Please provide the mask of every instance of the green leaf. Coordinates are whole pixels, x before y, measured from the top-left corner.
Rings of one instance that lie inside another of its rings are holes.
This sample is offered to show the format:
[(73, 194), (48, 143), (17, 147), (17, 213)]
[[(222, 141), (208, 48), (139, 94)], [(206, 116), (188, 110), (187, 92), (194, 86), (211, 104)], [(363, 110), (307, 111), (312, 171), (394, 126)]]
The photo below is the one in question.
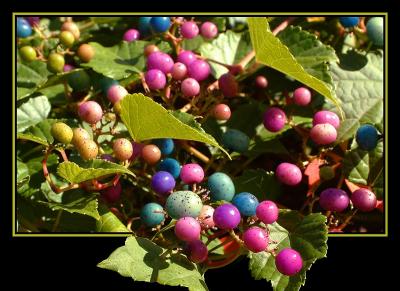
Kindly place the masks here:
[(307, 72), (291, 53), (289, 49), (276, 37), (273, 34), (270, 29), (267, 19), (263, 17), (248, 17), (248, 23), (253, 47), (256, 53), (256, 61), (273, 68), (295, 79), (318, 92), (330, 100), (338, 107), (340, 106), (339, 100), (336, 97), (333, 88), (328, 84), (316, 78)]
[(26, 164), (19, 160), (17, 160), (17, 187), (18, 189), (23, 185), (28, 182), (30, 178), (28, 166)]
[(48, 144), (47, 140), (44, 139), (40, 137), (38, 137), (32, 134), (28, 133), (26, 134), (22, 133), (18, 133), (17, 135), (17, 139), (26, 140), (27, 140), (47, 146)]
[(50, 73), (47, 69), (46, 63), (39, 61), (34, 61), (27, 64), (17, 63), (17, 101), (28, 96), (35, 91), (37, 87), (43, 84), (47, 81), (47, 78)]
[(272, 139), (263, 141), (258, 135), (252, 143), (251, 141), (248, 151), (243, 154), (251, 158), (257, 158), (259, 155), (267, 153), (275, 154), (290, 155), (288, 151), (284, 145), (277, 139)]
[[(158, 138), (169, 138), (198, 141), (206, 143), (217, 147), (222, 150), (225, 154), (229, 155), (217, 142), (213, 137), (202, 130), (199, 127), (196, 123), (188, 125), (175, 117), (173, 113), (169, 112), (163, 107), (149, 98), (140, 93), (125, 96), (121, 103), (121, 118), (128, 130), (133, 140), (140, 141)], [(190, 118), (185, 121), (189, 122)], [(188, 115), (181, 115), (186, 117)]]
[(204, 40), (202, 36), (199, 35), (191, 39), (184, 39), (182, 43), (182, 48), (185, 50), (197, 51), (204, 42)]
[(358, 128), (359, 128), (360, 124), (358, 120), (353, 118), (351, 119), (346, 119), (342, 121), (338, 130), (338, 133), (337, 138), (335, 143), (340, 143), (354, 137)]
[(303, 262), (303, 268), (297, 275), (288, 277), (282, 274), (276, 269), (274, 257), (269, 253), (265, 252), (255, 253), (249, 252), (250, 259), (249, 268), (253, 277), (258, 280), (263, 279), (271, 282), (274, 290), (279, 291), (297, 291), (304, 285), (306, 277), (306, 271), (310, 269), (313, 263), (318, 259), (326, 257), (328, 233), (325, 223), (327, 218), (323, 215), (318, 213), (314, 213), (304, 217), (298, 211), (289, 211), (285, 212), (281, 212), (277, 223), (269, 225), (271, 239), (277, 241), (278, 252), (284, 248), (289, 247), (294, 249), (300, 252)]
[(130, 175), (135, 176), (130, 170), (121, 165), (106, 161), (106, 160), (95, 159), (84, 164), (81, 167), (75, 163), (67, 161), (60, 164), (57, 169), (57, 173), (66, 180), (71, 183), (79, 183), (93, 179), (96, 179), (105, 176), (115, 174), (126, 174)]
[[(232, 65), (236, 63), (244, 57), (248, 53), (251, 51), (251, 45), (250, 38), (248, 32), (240, 33), (236, 33), (230, 30), (225, 33), (218, 34), (218, 37), (210, 42), (206, 42), (201, 45), (199, 50), (202, 56), (228, 65)], [(213, 76), (217, 79), (223, 74), (229, 72), (225, 67), (209, 61), (211, 67)]]
[(48, 100), (46, 96), (40, 96), (33, 98), (29, 99), (26, 103), (22, 104), (17, 110), (17, 132), (22, 132), (31, 126), (35, 125), (41, 121), (47, 118), (48, 114), (49, 114), (51, 109), (51, 105)]
[(96, 228), (97, 232), (105, 232), (124, 233), (132, 233), (126, 227), (108, 208), (108, 207), (103, 204), (99, 204), (98, 210), (100, 215), (100, 219), (96, 222)]
[(226, 125), (227, 127), (239, 130), (245, 133), (247, 136), (252, 137), (256, 134), (256, 127), (262, 122), (263, 118), (263, 114), (266, 108), (266, 106), (258, 102), (253, 102), (251, 103), (245, 104), (238, 107), (237, 109), (233, 111), (231, 118), (227, 121)]
[(125, 245), (117, 249), (105, 260), (99, 263), (98, 267), (114, 271), (125, 277), (131, 277), (134, 281), (155, 282), (165, 285), (174, 286), (181, 286), (186, 287), (190, 290), (195, 291), (208, 290), (203, 277), (197, 269), (195, 264), (191, 263), (183, 254), (173, 254), (164, 259), (159, 256), (167, 250), (145, 238), (137, 237), (132, 237), (126, 238)]

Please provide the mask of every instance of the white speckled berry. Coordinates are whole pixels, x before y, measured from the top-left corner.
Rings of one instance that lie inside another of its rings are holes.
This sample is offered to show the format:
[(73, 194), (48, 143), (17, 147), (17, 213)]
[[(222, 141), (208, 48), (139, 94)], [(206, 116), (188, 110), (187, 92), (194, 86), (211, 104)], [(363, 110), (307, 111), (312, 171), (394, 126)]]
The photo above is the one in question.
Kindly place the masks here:
[(201, 211), (203, 204), (199, 196), (191, 191), (177, 191), (168, 196), (166, 201), (165, 208), (169, 216), (175, 219), (179, 219), (179, 218), (188, 216), (193, 217), (198, 217)]

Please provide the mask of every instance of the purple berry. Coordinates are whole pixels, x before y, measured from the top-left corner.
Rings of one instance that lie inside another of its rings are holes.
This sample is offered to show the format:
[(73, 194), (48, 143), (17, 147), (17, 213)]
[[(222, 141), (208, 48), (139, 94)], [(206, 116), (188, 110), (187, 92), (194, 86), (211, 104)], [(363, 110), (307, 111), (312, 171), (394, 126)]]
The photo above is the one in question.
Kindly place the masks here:
[(353, 192), (351, 196), (351, 200), (355, 208), (356, 208), (363, 212), (369, 212), (375, 209), (377, 204), (377, 202), (376, 195), (371, 191), (367, 189), (363, 188), (359, 188), (359, 189)]
[(124, 41), (131, 42), (139, 39), (140, 35), (139, 31), (135, 29), (129, 29), (124, 33), (123, 38)]
[(226, 204), (220, 205), (220, 206), (216, 208), (213, 215), (213, 219), (216, 226), (221, 229), (233, 229), (237, 227), (240, 222), (241, 218), (239, 210), (232, 204), (228, 203)]
[(300, 183), (302, 179), (302, 174), (300, 169), (296, 165), (289, 163), (284, 162), (284, 163), (279, 164), (277, 168), (276, 169), (276, 176), (278, 180), (282, 183), (287, 185), (294, 186)]
[(318, 124), (313, 127), (310, 132), (310, 137), (316, 144), (321, 145), (326, 145), (331, 143), (335, 141), (337, 137), (337, 132), (335, 128), (335, 127), (328, 123), (324, 123), (326, 124)]
[(199, 29), (197, 25), (194, 21), (187, 21), (183, 23), (181, 27), (181, 33), (183, 37), (187, 39), (191, 39), (195, 37), (199, 34)]
[(231, 111), (229, 106), (225, 104), (219, 104), (215, 106), (213, 110), (213, 116), (218, 120), (226, 120), (230, 119), (231, 115)]
[(120, 182), (118, 182), (115, 186), (111, 186), (107, 188), (100, 191), (101, 195), (105, 201), (109, 203), (113, 203), (119, 200), (122, 191), (122, 187)]
[(280, 131), (284, 127), (287, 120), (286, 119), (286, 115), (284, 111), (279, 108), (275, 107), (271, 107), (265, 111), (263, 118), (263, 122), (266, 129), (271, 132), (276, 132)]
[(195, 79), (191, 78), (186, 78), (181, 84), (181, 90), (184, 96), (187, 97), (193, 97), (199, 94), (200, 92), (200, 86), (198, 82)]
[(176, 80), (181, 80), (185, 78), (187, 74), (187, 68), (185, 64), (178, 62), (176, 62), (173, 67), (171, 72), (172, 78), (174, 78)]
[(261, 202), (260, 202), (256, 209), (256, 216), (265, 224), (271, 224), (277, 221), (279, 214), (279, 210), (277, 206), (273, 201), (266, 200)]
[(296, 104), (300, 106), (304, 106), (308, 105), (311, 101), (311, 94), (310, 90), (304, 87), (300, 87), (296, 89), (293, 94), (294, 102)]
[(68, 72), (76, 68), (74, 66), (69, 64), (65, 64), (63, 68), (63, 72)]
[(144, 144), (137, 143), (132, 141), (133, 153), (129, 160), (130, 161), (131, 161), (139, 157), (141, 157), (143, 147), (146, 145)]
[(194, 60), (188, 67), (188, 76), (195, 79), (200, 82), (201, 81), (206, 80), (210, 73), (210, 66), (206, 61), (202, 60)]
[(87, 101), (79, 105), (78, 110), (78, 114), (80, 118), (88, 123), (93, 124), (97, 123), (102, 118), (103, 114), (103, 112), (101, 107), (97, 102), (93, 101)]
[(233, 97), (237, 96), (239, 89), (238, 83), (237, 82), (235, 78), (232, 74), (228, 72), (222, 75), (221, 76), (218, 80), (218, 84), (220, 89), (225, 97)]
[(328, 188), (321, 192), (319, 202), (320, 206), (325, 210), (330, 211), (342, 212), (343, 211), (348, 207), (350, 200), (346, 192), (340, 189), (336, 188)]
[(267, 248), (269, 240), (268, 236), (265, 230), (259, 227), (251, 227), (245, 231), (242, 238), (244, 242), (244, 245), (251, 251), (255, 253), (261, 252), (265, 250)]
[(165, 74), (166, 74), (170, 73), (173, 67), (174, 63), (172, 59), (169, 55), (165, 53), (160, 51), (157, 51), (152, 53), (148, 56), (147, 63), (147, 69), (149, 70), (156, 69), (160, 70)]
[(187, 67), (193, 62), (196, 60), (198, 60), (197, 59), (196, 55), (191, 51), (187, 50), (186, 51), (182, 51), (178, 54), (177, 61), (178, 62), (182, 63)]
[(102, 154), (101, 157), (101, 159), (111, 162), (115, 163), (116, 161), (112, 155), (106, 154)]
[(258, 88), (263, 89), (267, 88), (268, 84), (268, 80), (263, 76), (259, 75), (260, 76), (257, 76), (255, 80), (255, 84)]
[(332, 125), (336, 129), (338, 129), (340, 125), (340, 120), (338, 116), (338, 115), (333, 112), (324, 110), (323, 110), (316, 113), (315, 114), (313, 118), (313, 126), (317, 125), (318, 124), (323, 124), (328, 123)]
[(145, 79), (146, 83), (150, 89), (155, 90), (163, 89), (165, 87), (166, 83), (166, 77), (164, 73), (160, 70), (156, 69), (152, 69), (148, 71), (147, 71), (145, 75)]
[(151, 186), (154, 191), (159, 194), (166, 194), (169, 192), (173, 190), (176, 184), (174, 177), (168, 172), (164, 171), (159, 171), (153, 175), (151, 182)]
[(280, 273), (281, 273), (288, 276), (292, 276), (298, 273), (302, 269), (303, 265), (303, 261), (299, 252), (290, 248), (285, 248), (279, 252), (275, 259), (275, 263), (276, 267)]
[(180, 240), (188, 242), (199, 240), (201, 228), (199, 223), (195, 218), (191, 217), (182, 217), (176, 222), (175, 229), (175, 234)]
[(27, 17), (27, 19), (30, 25), (32, 26), (39, 25), (40, 21), (40, 17)]
[(187, 184), (200, 183), (204, 178), (204, 173), (203, 169), (200, 165), (193, 163), (189, 163), (191, 164), (186, 164), (181, 168), (180, 177), (183, 182)]
[(114, 104), (123, 99), (128, 93), (128, 92), (123, 86), (117, 85), (113, 85), (108, 89), (107, 93), (107, 97), (112, 104)]
[(198, 219), (202, 228), (202, 229), (206, 229), (213, 228), (215, 225), (213, 218), (213, 215), (215, 210), (212, 206), (208, 205), (203, 205), (203, 206), (198, 217)]
[(189, 253), (189, 259), (193, 262), (198, 264), (204, 262), (208, 257), (208, 250), (206, 245), (200, 240), (196, 240), (188, 243), (187, 248), (187, 249)]
[(215, 37), (218, 33), (218, 29), (216, 25), (214, 23), (210, 22), (204, 22), (201, 26), (200, 31), (201, 29), (201, 34), (204, 38), (209, 39), (211, 39)]

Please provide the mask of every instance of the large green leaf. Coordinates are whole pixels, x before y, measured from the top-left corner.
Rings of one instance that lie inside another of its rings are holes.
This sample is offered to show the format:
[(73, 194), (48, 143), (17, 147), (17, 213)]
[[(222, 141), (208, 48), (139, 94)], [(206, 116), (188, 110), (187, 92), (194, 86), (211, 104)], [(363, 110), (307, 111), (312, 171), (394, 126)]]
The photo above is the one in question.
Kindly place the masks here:
[(256, 127), (262, 122), (263, 118), (263, 114), (266, 108), (267, 107), (259, 102), (252, 102), (250, 103), (241, 105), (235, 110), (233, 112), (230, 118), (226, 124), (227, 127), (239, 130), (243, 132), (250, 137), (254, 136), (256, 132)]
[(342, 121), (338, 130), (337, 135), (336, 143), (340, 143), (349, 139), (355, 136), (355, 134), (360, 125), (358, 119), (350, 118)]
[[(181, 121), (159, 104), (155, 102), (150, 98), (140, 93), (125, 96), (121, 103), (121, 117), (134, 141), (140, 141), (158, 138), (169, 138), (198, 141), (206, 143), (218, 147), (229, 156), (229, 155), (217, 142), (212, 136), (206, 133), (195, 123), (189, 125)], [(187, 122), (191, 122), (185, 114)]]
[(49, 114), (51, 109), (51, 105), (48, 100), (46, 96), (40, 96), (33, 98), (29, 99), (26, 103), (22, 104), (17, 110), (17, 132), (22, 132), (31, 126), (35, 125), (41, 121), (47, 118), (48, 114)]
[(327, 218), (323, 215), (318, 213), (314, 213), (304, 217), (296, 211), (289, 211), (285, 212), (281, 212), (277, 223), (269, 225), (271, 239), (277, 241), (278, 252), (284, 248), (289, 247), (294, 249), (300, 252), (303, 262), (303, 268), (297, 275), (289, 277), (282, 274), (276, 269), (274, 257), (268, 252), (255, 253), (249, 252), (250, 261), (249, 266), (252, 276), (256, 279), (264, 279), (271, 282), (274, 290), (281, 291), (297, 291), (305, 283), (306, 275), (306, 271), (310, 269), (312, 264), (318, 259), (326, 257), (328, 232), (325, 223)]
[(99, 232), (103, 232), (107, 233), (111, 232), (118, 233), (132, 233), (126, 227), (108, 208), (108, 207), (103, 204), (100, 204), (98, 208), (99, 214), (100, 214), (100, 218), (96, 223), (96, 231)]
[(26, 164), (19, 160), (17, 160), (17, 188), (19, 188), (23, 185), (28, 182), (30, 178), (29, 173), (29, 169), (27, 165)]
[(263, 17), (249, 17), (248, 21), (252, 44), (256, 54), (256, 60), (260, 63), (273, 68), (295, 79), (318, 92), (330, 100), (337, 106), (340, 106), (339, 101), (336, 97), (333, 88), (328, 84), (318, 79), (306, 71), (304, 67), (300, 64), (285, 45), (278, 38), (274, 36), (270, 29), (267, 19)]
[(96, 179), (105, 176), (115, 174), (126, 174), (130, 175), (135, 176), (130, 170), (121, 165), (106, 161), (106, 160), (95, 159), (81, 166), (80, 166), (75, 163), (67, 161), (60, 164), (57, 169), (57, 173), (66, 180), (71, 183), (79, 183), (93, 179)]
[(48, 75), (50, 74), (45, 63), (41, 61), (34, 61), (27, 64), (17, 63), (17, 100), (24, 98), (28, 96), (35, 91), (37, 87), (44, 84), (47, 80)]
[(125, 245), (117, 249), (105, 260), (99, 263), (98, 267), (115, 271), (125, 277), (131, 277), (134, 281), (155, 282), (165, 285), (176, 286), (182, 286), (186, 287), (190, 290), (195, 291), (208, 290), (203, 277), (198, 270), (196, 265), (191, 262), (182, 254), (173, 254), (164, 259), (159, 256), (167, 250), (145, 238), (137, 237), (132, 237), (126, 238)]

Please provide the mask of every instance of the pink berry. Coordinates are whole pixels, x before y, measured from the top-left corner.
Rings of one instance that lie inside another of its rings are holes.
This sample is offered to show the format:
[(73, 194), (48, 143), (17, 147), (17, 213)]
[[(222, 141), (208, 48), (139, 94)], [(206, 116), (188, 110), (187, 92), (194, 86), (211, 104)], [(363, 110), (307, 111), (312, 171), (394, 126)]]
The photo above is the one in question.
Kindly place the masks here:
[(178, 62), (176, 62), (173, 67), (171, 72), (172, 78), (174, 78), (176, 80), (181, 80), (185, 78), (187, 74), (187, 68), (185, 64)]
[(146, 83), (150, 89), (155, 90), (163, 89), (165, 87), (166, 83), (166, 77), (164, 73), (160, 70), (156, 69), (152, 69), (148, 71), (147, 71), (145, 75), (145, 79)]
[(260, 75), (256, 77), (255, 82), (256, 86), (261, 89), (263, 89), (267, 88), (268, 84), (268, 80), (263, 76)]
[(338, 129), (340, 125), (340, 120), (338, 116), (338, 115), (333, 112), (324, 110), (323, 110), (316, 113), (315, 114), (313, 118), (313, 126), (317, 125), (318, 124), (323, 124), (328, 123), (332, 125), (336, 129)]
[(206, 245), (200, 240), (197, 240), (189, 242), (187, 247), (189, 254), (189, 259), (193, 262), (198, 264), (204, 262), (208, 257), (208, 250)]
[(161, 71), (165, 74), (166, 74), (170, 73), (173, 67), (174, 63), (172, 59), (169, 55), (165, 53), (160, 51), (157, 51), (150, 54), (147, 59), (147, 68), (148, 70), (157, 69)]
[(186, 164), (181, 168), (180, 177), (183, 182), (187, 184), (200, 183), (204, 178), (204, 173), (203, 169), (200, 165), (193, 163), (189, 163), (191, 164)]
[(275, 107), (271, 107), (265, 111), (263, 118), (263, 123), (266, 129), (271, 132), (277, 132), (283, 129), (287, 121), (285, 112), (279, 108)]
[(310, 137), (316, 144), (321, 145), (326, 145), (331, 143), (335, 141), (337, 137), (337, 132), (335, 128), (335, 127), (328, 123), (324, 123), (326, 124), (318, 124), (313, 127), (310, 132)]
[(342, 212), (343, 211), (348, 207), (350, 200), (346, 192), (340, 189), (336, 188), (328, 188), (321, 192), (319, 202), (320, 206), (325, 210), (330, 211)]
[(123, 161), (127, 160), (132, 157), (133, 151), (133, 147), (131, 142), (127, 139), (123, 138), (116, 139), (113, 145), (113, 152), (115, 156), (118, 160)]
[(302, 175), (301, 171), (296, 165), (289, 163), (284, 162), (284, 163), (279, 164), (277, 168), (276, 169), (276, 176), (278, 180), (282, 183), (287, 185), (294, 186), (300, 183), (302, 179)]
[(195, 79), (200, 82), (201, 81), (206, 80), (210, 73), (210, 66), (206, 61), (202, 60), (194, 60), (188, 67), (188, 76)]
[(182, 51), (178, 54), (177, 61), (178, 62), (182, 63), (187, 67), (193, 62), (196, 60), (198, 60), (197, 59), (196, 55), (191, 51), (187, 50), (186, 51)]
[(81, 119), (91, 124), (94, 124), (101, 120), (103, 113), (101, 106), (96, 102), (94, 101), (87, 101), (79, 105), (78, 110), (78, 114)]
[(199, 223), (195, 218), (191, 217), (187, 216), (189, 217), (183, 217), (179, 219), (176, 223), (175, 228), (175, 234), (180, 240), (188, 242), (192, 241), (199, 240), (200, 236), (201, 228)]
[(221, 76), (218, 80), (218, 85), (222, 92), (225, 97), (233, 97), (237, 96), (239, 89), (238, 83), (237, 82), (235, 78), (232, 74), (228, 72), (222, 75)]
[(267, 248), (269, 239), (267, 234), (265, 230), (259, 227), (251, 227), (245, 231), (242, 238), (246, 247), (251, 251), (255, 253), (261, 252), (265, 250)]
[(300, 106), (304, 106), (308, 105), (311, 101), (311, 94), (310, 90), (304, 87), (300, 87), (296, 89), (293, 94), (294, 102), (296, 104)]
[(363, 212), (368, 212), (373, 210), (376, 208), (377, 202), (376, 196), (373, 192), (369, 190), (364, 188), (360, 188), (352, 193), (351, 198), (351, 200), (354, 206), (358, 209)]
[(215, 37), (218, 33), (218, 29), (216, 25), (214, 23), (210, 22), (204, 22), (201, 26), (200, 31), (201, 29), (201, 34), (204, 38), (209, 39), (211, 39)]
[(181, 90), (182, 92), (185, 97), (192, 97), (198, 95), (200, 92), (200, 86), (198, 82), (195, 79), (191, 78), (186, 78), (181, 84)]
[(279, 252), (275, 259), (275, 263), (276, 267), (280, 273), (281, 273), (288, 276), (292, 276), (298, 273), (302, 269), (303, 265), (303, 261), (299, 252), (290, 248), (285, 248)]
[(128, 93), (128, 92), (123, 86), (117, 85), (113, 85), (108, 89), (107, 93), (107, 97), (111, 103), (115, 104), (116, 103), (124, 98)]
[(206, 229), (213, 228), (215, 225), (213, 218), (213, 216), (215, 209), (211, 206), (207, 205), (203, 205), (203, 206), (198, 217), (198, 219), (202, 228), (202, 229)]
[(63, 72), (68, 72), (76, 68), (74, 66), (69, 64), (65, 64), (63, 68)]
[(105, 201), (109, 203), (113, 203), (119, 200), (121, 195), (122, 189), (121, 183), (119, 181), (115, 186), (111, 186), (107, 188), (100, 191), (102, 197)]
[(199, 32), (199, 29), (197, 25), (194, 21), (185, 21), (181, 27), (181, 33), (183, 37), (187, 39), (191, 39), (197, 36)]
[(256, 209), (256, 216), (265, 224), (271, 224), (277, 221), (279, 214), (279, 210), (277, 206), (273, 201), (266, 200), (259, 203)]
[(135, 29), (129, 29), (124, 33), (123, 38), (124, 41), (131, 42), (139, 39), (140, 35), (139, 31)]
[(218, 120), (228, 120), (231, 116), (231, 111), (229, 106), (225, 104), (219, 104), (215, 106), (213, 110), (213, 116)]

